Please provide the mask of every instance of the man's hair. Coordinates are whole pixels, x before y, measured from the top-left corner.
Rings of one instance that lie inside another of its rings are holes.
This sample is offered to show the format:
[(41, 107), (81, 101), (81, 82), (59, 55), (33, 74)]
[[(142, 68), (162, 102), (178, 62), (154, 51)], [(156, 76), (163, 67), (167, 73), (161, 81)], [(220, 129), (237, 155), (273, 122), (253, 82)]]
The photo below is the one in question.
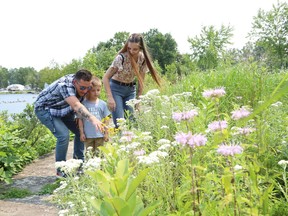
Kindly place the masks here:
[(98, 86), (100, 86), (101, 88), (102, 84), (102, 83), (101, 79), (95, 76), (93, 76), (92, 79), (92, 85), (93, 87)]
[(92, 77), (92, 73), (89, 71), (85, 69), (80, 69), (80, 70), (76, 72), (75, 77), (76, 80), (80, 81), (82, 79), (84, 81), (91, 81)]

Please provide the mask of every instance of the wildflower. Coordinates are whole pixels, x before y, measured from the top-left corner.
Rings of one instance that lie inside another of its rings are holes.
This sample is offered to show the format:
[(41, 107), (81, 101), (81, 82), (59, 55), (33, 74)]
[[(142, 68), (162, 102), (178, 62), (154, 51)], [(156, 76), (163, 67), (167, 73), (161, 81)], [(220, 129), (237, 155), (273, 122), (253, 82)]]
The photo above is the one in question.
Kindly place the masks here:
[(173, 113), (172, 114), (172, 119), (176, 121), (176, 122), (180, 122), (182, 119), (182, 113), (180, 112), (175, 112)]
[(224, 120), (222, 121), (214, 121), (208, 125), (208, 131), (222, 131), (222, 130), (227, 128), (228, 127), (227, 123), (228, 122)]
[(285, 170), (288, 164), (288, 161), (284, 160), (281, 160), (277, 163), (281, 166), (282, 166)]
[(194, 134), (196, 135), (192, 135), (188, 141), (187, 144), (194, 148), (198, 146), (202, 146), (205, 145), (206, 141), (207, 143), (207, 139), (204, 135), (198, 134)]
[(139, 163), (140, 163), (148, 165), (155, 163), (159, 163), (159, 161), (160, 161), (158, 157), (144, 156), (137, 156), (136, 158), (138, 159)]
[(235, 165), (234, 167), (234, 171), (235, 169), (237, 171), (242, 169), (242, 166), (239, 165)]
[(88, 161), (83, 164), (83, 169), (88, 170), (95, 170), (100, 169), (101, 165), (102, 159), (98, 157), (93, 157), (95, 158), (90, 158)]
[(142, 144), (138, 142), (133, 142), (129, 144), (126, 146), (126, 149), (130, 150), (131, 149), (135, 149)]
[(233, 134), (236, 135), (238, 135), (236, 134), (247, 136), (256, 130), (255, 128), (251, 128), (247, 127), (239, 128), (235, 127), (234, 129), (237, 131)]
[(198, 113), (197, 111), (192, 109), (193, 110), (183, 112), (182, 115), (182, 120), (187, 120), (192, 119), (199, 114)]
[(159, 157), (163, 158), (169, 155), (168, 154), (167, 152), (159, 151), (153, 151), (155, 152), (151, 152), (149, 155), (149, 157)]
[(157, 144), (162, 145), (166, 144), (170, 144), (172, 142), (170, 140), (166, 139), (161, 139), (159, 140), (158, 140)]
[(164, 150), (169, 150), (171, 146), (172, 145), (167, 143), (162, 145), (157, 149), (161, 151), (161, 150), (166, 151)]
[(133, 108), (138, 104), (140, 104), (141, 100), (137, 99), (131, 99), (128, 101), (126, 101), (126, 105), (132, 107)]
[(144, 154), (146, 153), (144, 149), (140, 149), (142, 150), (134, 151), (133, 155), (138, 156), (146, 155)]
[(193, 110), (181, 112), (176, 112), (172, 113), (172, 117), (175, 121), (180, 122), (182, 120), (188, 120), (193, 119), (196, 115), (197, 117), (198, 113), (197, 110), (191, 109)]
[(243, 148), (239, 145), (233, 145), (235, 144), (229, 145), (222, 144), (222, 146), (221, 144), (217, 150), (218, 153), (223, 155), (224, 156), (232, 156), (236, 154), (241, 154), (243, 152)]
[(282, 102), (278, 101), (270, 105), (273, 107), (278, 107), (282, 105)]
[(61, 181), (60, 183), (60, 187), (56, 188), (53, 192), (53, 193), (57, 193), (61, 190), (65, 189), (67, 186), (68, 185), (66, 181)]
[(209, 89), (204, 91), (202, 95), (204, 96), (202, 97), (214, 99), (215, 98), (219, 98), (225, 95), (226, 93), (224, 87), (219, 87), (221, 88)]
[(61, 171), (63, 171), (67, 174), (76, 172), (81, 165), (82, 165), (83, 161), (80, 159), (70, 159), (66, 161), (55, 162), (55, 168), (57, 169), (61, 169)]
[(240, 118), (244, 118), (250, 115), (251, 113), (249, 110), (244, 107), (242, 107), (238, 110), (236, 110), (231, 112), (232, 114), (232, 119), (237, 120), (242, 119)]
[(163, 125), (163, 127), (162, 125), (160, 129), (169, 129), (169, 127), (165, 125)]
[(135, 138), (136, 137), (134, 133), (130, 131), (123, 131), (122, 136), (119, 141), (122, 142), (131, 142), (133, 138)]
[(175, 136), (174, 139), (175, 137), (175, 141), (183, 145), (187, 144), (187, 142), (190, 138), (192, 135), (190, 131), (188, 134), (186, 134), (182, 132), (178, 132)]
[(59, 216), (63, 216), (68, 214), (69, 212), (69, 210), (67, 209), (63, 209), (65, 210), (60, 210), (58, 213)]

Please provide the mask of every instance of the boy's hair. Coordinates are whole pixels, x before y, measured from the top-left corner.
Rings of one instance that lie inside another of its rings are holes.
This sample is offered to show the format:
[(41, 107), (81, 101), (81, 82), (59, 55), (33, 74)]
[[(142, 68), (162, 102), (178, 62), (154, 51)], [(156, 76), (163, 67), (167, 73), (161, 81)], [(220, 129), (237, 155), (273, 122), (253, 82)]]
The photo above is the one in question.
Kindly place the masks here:
[(102, 86), (102, 82), (101, 79), (97, 78), (99, 77), (93, 76), (92, 79), (92, 85), (93, 87), (98, 86), (102, 87), (100, 86)]

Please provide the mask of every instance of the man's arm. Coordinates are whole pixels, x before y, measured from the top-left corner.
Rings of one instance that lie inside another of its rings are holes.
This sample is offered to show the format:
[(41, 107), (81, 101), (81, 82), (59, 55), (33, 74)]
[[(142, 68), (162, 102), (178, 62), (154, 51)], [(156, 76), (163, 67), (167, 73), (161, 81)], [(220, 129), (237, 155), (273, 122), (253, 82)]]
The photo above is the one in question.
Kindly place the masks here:
[(76, 96), (69, 96), (71, 97), (67, 97), (65, 100), (72, 108), (77, 114), (78, 117), (82, 119), (85, 119), (91, 122), (98, 130), (103, 131), (104, 129), (102, 122), (100, 121), (86, 109), (84, 105), (80, 103)]

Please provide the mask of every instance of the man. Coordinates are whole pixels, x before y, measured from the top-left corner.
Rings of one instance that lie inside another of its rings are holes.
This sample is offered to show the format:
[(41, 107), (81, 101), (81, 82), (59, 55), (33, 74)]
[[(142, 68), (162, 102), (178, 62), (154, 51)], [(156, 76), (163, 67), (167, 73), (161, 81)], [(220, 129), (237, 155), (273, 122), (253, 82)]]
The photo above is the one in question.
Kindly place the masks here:
[[(72, 74), (62, 77), (51, 84), (40, 93), (35, 102), (35, 113), (38, 118), (53, 134), (57, 139), (55, 156), (56, 162), (61, 161), (66, 161), (66, 157), (69, 143), (69, 130), (75, 134), (74, 143), (74, 148), (73, 159), (80, 159), (84, 160), (84, 145), (80, 140), (80, 133), (75, 120), (75, 113), (80, 118), (88, 120), (94, 125), (97, 130), (103, 131), (103, 124), (82, 105), (81, 102), (86, 93), (90, 90), (92, 86), (91, 83), (92, 75), (90, 71), (82, 69), (78, 71), (75, 75)], [(65, 177), (65, 173), (61, 172), (61, 170), (57, 169), (57, 175), (60, 176)]]

